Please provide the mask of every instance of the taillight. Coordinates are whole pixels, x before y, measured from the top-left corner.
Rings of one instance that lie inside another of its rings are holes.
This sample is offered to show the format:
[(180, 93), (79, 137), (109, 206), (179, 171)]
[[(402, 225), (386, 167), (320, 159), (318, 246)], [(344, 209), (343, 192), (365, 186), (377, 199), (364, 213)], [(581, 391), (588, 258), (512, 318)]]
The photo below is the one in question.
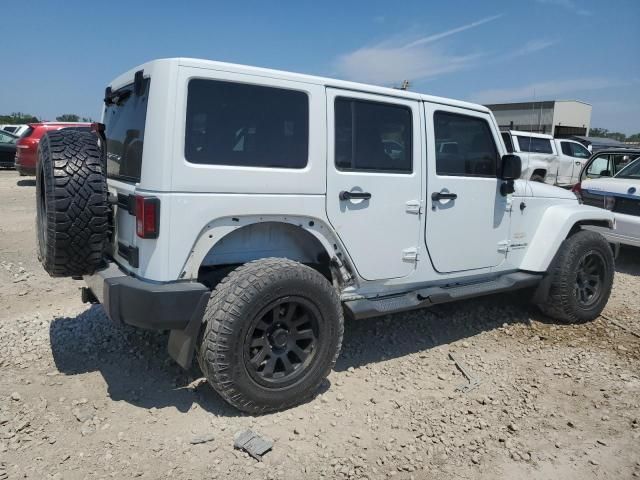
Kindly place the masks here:
[(150, 239), (158, 238), (159, 232), (160, 208), (160, 199), (153, 197), (147, 197), (136, 195), (135, 200), (136, 232), (139, 238)]
[(571, 190), (576, 196), (580, 203), (582, 203), (582, 194), (581, 181), (573, 186)]

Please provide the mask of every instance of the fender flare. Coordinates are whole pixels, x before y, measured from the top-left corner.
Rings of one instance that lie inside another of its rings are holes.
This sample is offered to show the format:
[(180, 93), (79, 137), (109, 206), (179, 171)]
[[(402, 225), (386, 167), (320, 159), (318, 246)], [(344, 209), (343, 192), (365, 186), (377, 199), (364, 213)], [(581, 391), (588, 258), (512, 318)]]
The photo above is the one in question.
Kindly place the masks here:
[(565, 205), (561, 204), (548, 207), (542, 217), (521, 264), (520, 269), (535, 272), (546, 272), (560, 246), (576, 226), (587, 225), (594, 225), (611, 229), (615, 228), (614, 214), (606, 210), (584, 205), (571, 204)]
[(201, 265), (210, 250), (224, 238), (235, 231), (248, 226), (268, 222), (281, 223), (298, 227), (317, 239), (326, 252), (329, 258), (341, 265), (348, 264), (349, 271), (354, 272), (353, 265), (340, 241), (327, 222), (319, 218), (297, 216), (251, 215), (239, 215), (219, 218), (205, 225), (201, 230), (180, 273), (180, 279), (196, 280)]

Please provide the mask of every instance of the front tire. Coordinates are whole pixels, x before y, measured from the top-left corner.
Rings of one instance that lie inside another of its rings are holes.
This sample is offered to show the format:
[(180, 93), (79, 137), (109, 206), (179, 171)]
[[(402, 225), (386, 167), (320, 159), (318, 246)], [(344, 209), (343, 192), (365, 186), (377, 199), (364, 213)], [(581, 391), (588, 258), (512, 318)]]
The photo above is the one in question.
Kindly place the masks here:
[(234, 270), (218, 284), (212, 294), (204, 316), (206, 324), (198, 354), (199, 364), (208, 381), (224, 400), (242, 411), (257, 414), (286, 409), (310, 399), (333, 368), (341, 347), (344, 327), (341, 303), (335, 290), (325, 277), (314, 269), (288, 259), (270, 258), (251, 262)]
[(580, 323), (593, 320), (599, 316), (607, 303), (612, 289), (614, 270), (614, 258), (611, 249), (603, 236), (595, 232), (582, 230), (564, 240), (559, 249), (549, 269), (549, 290), (545, 297), (538, 302), (538, 307), (548, 316), (565, 323)]

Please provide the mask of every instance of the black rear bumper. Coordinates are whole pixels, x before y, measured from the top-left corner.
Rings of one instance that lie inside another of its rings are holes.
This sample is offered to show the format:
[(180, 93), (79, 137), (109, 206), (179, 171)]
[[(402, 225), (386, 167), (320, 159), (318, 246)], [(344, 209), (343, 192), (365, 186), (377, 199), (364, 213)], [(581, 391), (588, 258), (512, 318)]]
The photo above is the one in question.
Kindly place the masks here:
[(192, 322), (201, 322), (210, 292), (204, 285), (194, 282), (153, 283), (135, 278), (122, 272), (115, 263), (110, 263), (106, 268), (84, 278), (89, 288), (103, 307), (111, 320), (119, 324), (126, 324), (146, 329), (161, 330), (184, 330)]

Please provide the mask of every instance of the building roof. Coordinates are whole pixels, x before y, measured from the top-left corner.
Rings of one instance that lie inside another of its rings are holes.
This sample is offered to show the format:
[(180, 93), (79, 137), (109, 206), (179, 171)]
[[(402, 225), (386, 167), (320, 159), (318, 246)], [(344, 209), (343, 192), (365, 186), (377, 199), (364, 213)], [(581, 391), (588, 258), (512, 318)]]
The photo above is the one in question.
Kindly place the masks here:
[(579, 100), (542, 100), (540, 101), (518, 102), (507, 103), (487, 104), (485, 106), (492, 110), (504, 110), (527, 109), (553, 108), (556, 103), (579, 103), (584, 105), (591, 106), (589, 103)]

